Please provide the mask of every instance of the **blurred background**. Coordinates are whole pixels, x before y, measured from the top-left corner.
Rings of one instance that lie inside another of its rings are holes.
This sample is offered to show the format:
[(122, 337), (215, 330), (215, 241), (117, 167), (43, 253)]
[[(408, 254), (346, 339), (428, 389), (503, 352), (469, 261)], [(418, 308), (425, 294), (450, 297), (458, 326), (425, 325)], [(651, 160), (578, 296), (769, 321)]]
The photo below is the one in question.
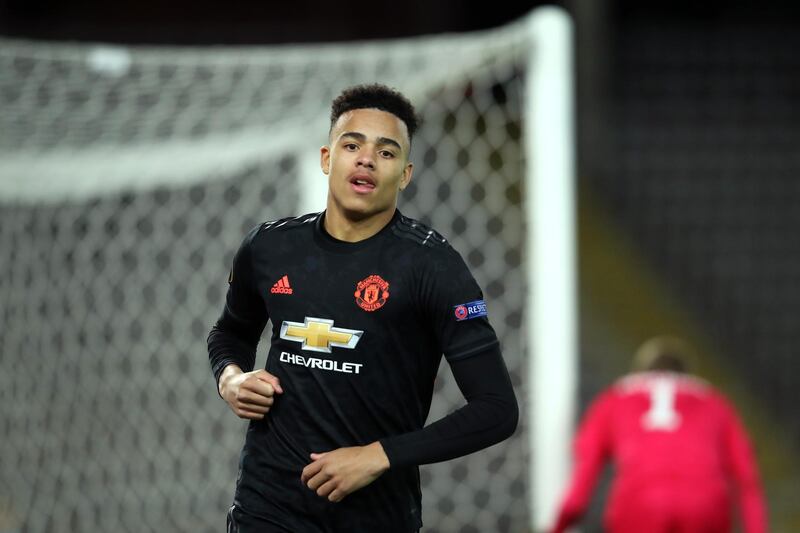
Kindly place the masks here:
[[(301, 177), (313, 172), (331, 98), (349, 84), (378, 79), (411, 95), (426, 120), (412, 153), (419, 172), (401, 200), (401, 210), (439, 229), (463, 255), (483, 287), (521, 401), (527, 398), (526, 357), (547, 357), (526, 349), (521, 331), (524, 320), (524, 87), (529, 47), (522, 18), (542, 2), (416, 2), (346, 6), (308, 0), (285, 3), (185, 1), (0, 0), (0, 441), (0, 533), (83, 531), (220, 531), (231, 496), (244, 427), (217, 397), (205, 357), (205, 335), (221, 309), (231, 257), (245, 232), (259, 221), (295, 214), (304, 207)], [(579, 348), (578, 409), (627, 369), (635, 346), (656, 333), (685, 336), (700, 349), (693, 368), (734, 400), (755, 443), (774, 532), (800, 531), (800, 425), (791, 391), (800, 388), (800, 179), (800, 9), (793, 2), (575, 0), (554, 3), (571, 14), (574, 30)], [(513, 439), (470, 458), (423, 468), (426, 532), (526, 532), (529, 523), (528, 428), (524, 422)], [(442, 368), (432, 419), (462, 401), (446, 368)], [(600, 493), (582, 530), (600, 532)]]

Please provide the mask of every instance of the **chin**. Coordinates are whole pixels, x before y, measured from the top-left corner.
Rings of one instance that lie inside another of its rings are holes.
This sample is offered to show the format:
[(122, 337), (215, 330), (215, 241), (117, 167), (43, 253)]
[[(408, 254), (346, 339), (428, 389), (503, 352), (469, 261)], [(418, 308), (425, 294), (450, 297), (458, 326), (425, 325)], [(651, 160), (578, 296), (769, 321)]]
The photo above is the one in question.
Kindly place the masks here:
[(341, 213), (349, 219), (355, 221), (360, 221), (389, 210), (394, 211), (394, 206), (375, 203), (376, 198), (364, 198), (345, 195), (344, 197), (334, 198), (334, 202), (338, 207)]
[(345, 215), (348, 219), (356, 221), (360, 221), (368, 218), (379, 212), (379, 210), (372, 209), (365, 207), (344, 206), (342, 210)]

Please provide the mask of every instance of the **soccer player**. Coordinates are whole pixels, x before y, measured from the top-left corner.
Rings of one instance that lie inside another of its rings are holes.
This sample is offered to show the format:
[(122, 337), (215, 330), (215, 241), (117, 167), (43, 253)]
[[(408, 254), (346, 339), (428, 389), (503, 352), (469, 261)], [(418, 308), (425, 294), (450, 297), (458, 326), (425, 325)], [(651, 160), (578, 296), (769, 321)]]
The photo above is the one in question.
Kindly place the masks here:
[(733, 408), (724, 397), (705, 381), (686, 373), (685, 360), (690, 347), (682, 340), (671, 337), (656, 337), (644, 343), (634, 358), (634, 372), (620, 379), (595, 399), (582, 420), (574, 442), (575, 465), (570, 485), (563, 500), (553, 532), (559, 533), (578, 521), (587, 507), (595, 483), (605, 462), (614, 461), (616, 470), (604, 517), (606, 530), (613, 533), (719, 533), (732, 531), (731, 507), (735, 500), (739, 504), (745, 533), (763, 533), (767, 531), (765, 506), (756, 466), (746, 434)]
[[(234, 502), (228, 514), (228, 531), (243, 533), (300, 532), (416, 532), (422, 527), (418, 465), (443, 461), (481, 450), (512, 435), (518, 421), (517, 403), (481, 291), (459, 254), (435, 231), (401, 214), (396, 206), (399, 193), (411, 182), (413, 166), (408, 157), (418, 120), (413, 106), (402, 94), (378, 84), (351, 87), (333, 100), (328, 145), (321, 148), (321, 169), (329, 177), (326, 211), (260, 224), (248, 233), (235, 257), (223, 312), (208, 337), (209, 357), (220, 395), (238, 416), (250, 420), (241, 457)], [(426, 426), (435, 377), (443, 354), (467, 403), (463, 407)], [(266, 369), (253, 370), (256, 346), (268, 319), (273, 324)]]

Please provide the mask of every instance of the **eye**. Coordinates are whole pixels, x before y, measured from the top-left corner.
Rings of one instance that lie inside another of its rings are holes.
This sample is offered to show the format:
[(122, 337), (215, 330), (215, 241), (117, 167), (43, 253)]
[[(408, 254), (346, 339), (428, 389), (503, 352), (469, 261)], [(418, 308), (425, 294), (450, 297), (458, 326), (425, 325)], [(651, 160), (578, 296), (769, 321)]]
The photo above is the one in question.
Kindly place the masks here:
[(379, 152), (382, 157), (387, 158), (394, 158), (395, 156), (396, 155), (392, 152), (388, 150), (382, 150)]
[(344, 143), (344, 148), (349, 151), (355, 151), (358, 149), (358, 145), (354, 143), (346, 143), (345, 145)]

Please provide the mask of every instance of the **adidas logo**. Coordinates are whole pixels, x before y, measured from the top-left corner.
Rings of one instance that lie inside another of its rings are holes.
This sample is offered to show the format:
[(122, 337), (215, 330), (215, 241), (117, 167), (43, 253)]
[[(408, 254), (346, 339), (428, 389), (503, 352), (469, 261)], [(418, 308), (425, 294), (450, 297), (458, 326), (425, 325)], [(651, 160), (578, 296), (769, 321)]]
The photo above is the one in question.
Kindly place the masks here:
[(293, 290), (290, 285), (289, 280), (287, 275), (285, 275), (275, 283), (270, 290), (271, 293), (276, 294), (292, 294)]

